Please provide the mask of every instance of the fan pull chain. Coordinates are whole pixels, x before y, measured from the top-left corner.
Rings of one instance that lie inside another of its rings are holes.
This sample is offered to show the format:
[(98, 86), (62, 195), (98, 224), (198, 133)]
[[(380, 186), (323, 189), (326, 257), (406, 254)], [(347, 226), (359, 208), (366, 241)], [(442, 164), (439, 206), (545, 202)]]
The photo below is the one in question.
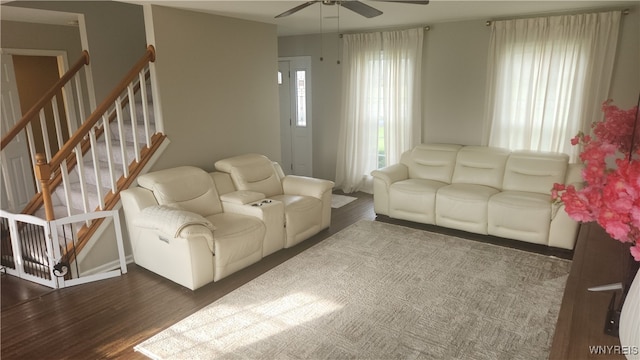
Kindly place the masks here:
[(338, 6), (337, 11), (338, 16), (337, 19), (337, 31), (338, 35), (337, 39), (338, 55), (337, 64), (340, 65), (341, 63), (340, 59), (341, 57), (341, 48), (340, 39), (342, 35), (340, 33), (340, 12), (341, 6)]
[(323, 24), (323, 17), (322, 10), (323, 6), (320, 6), (320, 12), (319, 10), (320, 18), (319, 16), (320, 24), (320, 61), (323, 61), (323, 45), (324, 41)]

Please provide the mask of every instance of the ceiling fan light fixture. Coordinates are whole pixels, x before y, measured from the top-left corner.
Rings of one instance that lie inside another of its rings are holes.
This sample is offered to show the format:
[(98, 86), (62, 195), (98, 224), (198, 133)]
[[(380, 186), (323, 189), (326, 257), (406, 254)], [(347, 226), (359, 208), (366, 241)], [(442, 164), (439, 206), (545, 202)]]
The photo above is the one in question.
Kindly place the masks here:
[[(339, 5), (359, 14), (367, 18), (372, 18), (383, 14), (383, 12), (358, 0), (311, 0), (288, 10), (274, 17), (279, 18), (291, 15), (309, 6), (319, 2), (323, 5)], [(421, 5), (425, 5), (430, 2), (427, 0), (377, 0), (377, 1), (397, 3), (401, 3)]]

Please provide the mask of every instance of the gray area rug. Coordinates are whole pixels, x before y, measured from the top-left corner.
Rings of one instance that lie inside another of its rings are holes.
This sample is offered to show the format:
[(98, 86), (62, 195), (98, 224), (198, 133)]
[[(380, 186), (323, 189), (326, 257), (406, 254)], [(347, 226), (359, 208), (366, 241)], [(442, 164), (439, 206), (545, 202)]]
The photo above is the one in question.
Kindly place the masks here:
[(547, 359), (566, 280), (571, 266), (570, 261), (379, 222), (360, 221), (262, 275), (153, 337), (136, 346), (135, 350), (155, 359), (344, 359)]

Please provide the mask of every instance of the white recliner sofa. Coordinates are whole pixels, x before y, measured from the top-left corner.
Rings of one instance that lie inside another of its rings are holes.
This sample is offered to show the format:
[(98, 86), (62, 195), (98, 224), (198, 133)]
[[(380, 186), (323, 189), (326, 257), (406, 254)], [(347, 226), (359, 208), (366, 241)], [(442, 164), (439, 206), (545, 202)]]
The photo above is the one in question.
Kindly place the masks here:
[(498, 148), (449, 144), (421, 144), (403, 154), (399, 163), (371, 172), (374, 179), (374, 208), (376, 213), (394, 218), (457, 229), (480, 234), (491, 235), (572, 250), (577, 236), (579, 225), (567, 215), (562, 206), (551, 203), (550, 193), (554, 183), (581, 185), (581, 165), (568, 163), (568, 156), (564, 154), (526, 151), (510, 151)]
[(247, 154), (219, 160), (214, 164), (217, 171), (230, 177), (236, 192), (231, 192), (222, 196), (223, 204), (231, 205), (244, 203), (241, 199), (256, 201), (268, 201), (268, 204), (281, 203), (284, 208), (284, 247), (288, 248), (297, 244), (330, 226), (331, 216), (331, 196), (334, 182), (327, 180), (284, 174), (279, 164), (260, 154)]
[(193, 290), (213, 281), (217, 281), (262, 259), (263, 255), (263, 246), (267, 229), (259, 214), (236, 213), (223, 208), (212, 175), (196, 167), (185, 166), (143, 174), (137, 178), (139, 186), (120, 192), (135, 263), (164, 277)]

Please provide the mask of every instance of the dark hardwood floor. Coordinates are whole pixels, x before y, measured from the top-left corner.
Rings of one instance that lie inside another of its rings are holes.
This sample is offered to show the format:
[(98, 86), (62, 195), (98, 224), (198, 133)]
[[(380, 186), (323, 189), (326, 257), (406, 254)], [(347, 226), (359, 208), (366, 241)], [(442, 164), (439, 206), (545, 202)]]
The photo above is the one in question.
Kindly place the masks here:
[(54, 290), (7, 275), (1, 275), (1, 322), (0, 357), (5, 360), (14, 359), (102, 359), (107, 358), (130, 359), (147, 359), (142, 355), (133, 351), (133, 346), (161, 331), (246, 283), (254, 278), (359, 220), (375, 220), (372, 195), (357, 193), (358, 200), (332, 211), (332, 227), (293, 247), (276, 252), (257, 263), (215, 283), (211, 283), (193, 292), (133, 264), (128, 265), (128, 274), (115, 278), (58, 290)]
[[(267, 257), (261, 261), (226, 278), (193, 291), (178, 285), (133, 264), (128, 265), (128, 273), (120, 277), (58, 290), (54, 290), (6, 275), (2, 275), (1, 290), (1, 325), (0, 356), (4, 359), (99, 359), (107, 358), (144, 359), (144, 355), (134, 352), (133, 346), (177, 322), (281, 263), (329, 237), (333, 234), (362, 219), (374, 220), (373, 199), (370, 194), (356, 193), (357, 200), (332, 212), (332, 223), (330, 228), (292, 248), (279, 251)], [(436, 231), (480, 241), (486, 241), (530, 251), (546, 253), (555, 251), (557, 256), (570, 257), (571, 252), (533, 246), (516, 241), (477, 235), (425, 225), (380, 217), (376, 220), (432, 231)]]

